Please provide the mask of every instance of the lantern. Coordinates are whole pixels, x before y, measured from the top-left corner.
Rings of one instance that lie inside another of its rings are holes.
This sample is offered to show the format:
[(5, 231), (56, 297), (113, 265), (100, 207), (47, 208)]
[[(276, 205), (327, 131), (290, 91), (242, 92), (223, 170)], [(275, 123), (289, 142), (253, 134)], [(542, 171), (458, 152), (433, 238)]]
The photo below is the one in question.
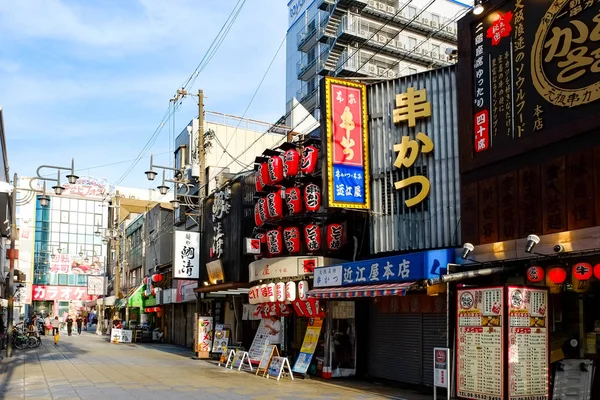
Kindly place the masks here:
[(301, 172), (305, 174), (311, 175), (315, 172), (318, 162), (318, 149), (313, 146), (306, 146), (303, 150), (302, 154), (301, 167)]
[(157, 283), (162, 281), (163, 279), (163, 278), (162, 274), (155, 274), (151, 276), (152, 282)]
[(282, 196), (284, 192), (281, 189), (280, 191), (269, 193), (266, 198), (268, 215), (269, 219), (279, 219), (283, 217), (283, 211)]
[(271, 156), (268, 161), (268, 170), (270, 181), (273, 183), (277, 183), (282, 181), (284, 177), (283, 174), (283, 161), (281, 156)]
[(544, 280), (544, 269), (538, 266), (533, 266), (528, 268), (527, 273), (527, 280), (533, 283), (538, 283)]
[(285, 200), (287, 208), (288, 215), (294, 215), (298, 214), (302, 212), (302, 197), (300, 188), (294, 187), (285, 189)]
[(143, 283), (146, 284), (148, 283), (148, 278), (146, 277), (143, 278)]
[(303, 301), (307, 299), (308, 286), (308, 282), (306, 281), (300, 281), (298, 284), (298, 299)]
[(581, 281), (589, 280), (592, 276), (593, 275), (593, 271), (592, 266), (588, 263), (578, 263), (573, 266), (572, 271), (572, 276), (577, 279)]
[(318, 211), (321, 205), (321, 192), (319, 186), (311, 183), (306, 186), (304, 190), (304, 201), (305, 207), (308, 212), (314, 212)]
[(283, 168), (283, 174), (285, 178), (289, 178), (297, 175), (299, 171), (300, 156), (297, 150), (293, 149), (288, 149), (284, 154), (283, 159), (284, 163)]
[(299, 253), (301, 250), (301, 244), (300, 231), (298, 227), (286, 227), (283, 231), (283, 237), (284, 241), (287, 251), (291, 254)]
[(268, 286), (267, 284), (263, 284), (261, 285), (260, 286), (260, 293), (259, 297), (260, 303), (264, 303), (268, 302), (269, 297), (268, 292)]
[(265, 207), (266, 201), (264, 198), (260, 198), (255, 205), (254, 213), (255, 223), (256, 227), (261, 227), (264, 223), (266, 221), (267, 217), (265, 210)]
[(248, 292), (248, 301), (250, 305), (254, 304), (255, 298), (254, 287), (251, 287)]
[(280, 255), (283, 251), (283, 239), (281, 230), (275, 229), (276, 230), (271, 230), (267, 232), (267, 246), (269, 254), (272, 256)]
[(340, 250), (343, 245), (345, 241), (344, 228), (342, 224), (334, 223), (327, 226), (326, 234), (326, 238), (327, 248), (333, 251)]
[(261, 193), (265, 185), (264, 184), (263, 180), (262, 179), (260, 166), (255, 172), (255, 183), (256, 191)]
[(152, 288), (151, 291), (152, 296), (156, 296), (156, 292), (155, 288)]
[(309, 224), (304, 227), (304, 231), (305, 239), (306, 246), (309, 252), (315, 252), (321, 250), (321, 230), (319, 225), (313, 224)]
[(275, 300), (282, 303), (285, 302), (286, 298), (286, 288), (285, 283), (281, 282), (278, 282), (275, 286)]
[(563, 268), (559, 267), (553, 267), (546, 271), (546, 285), (549, 289), (552, 294), (560, 293), (562, 283), (566, 280), (567, 274)]
[(590, 280), (588, 279), (583, 280), (576, 277), (575, 274), (572, 274), (571, 279), (572, 287), (574, 292), (579, 293), (584, 293), (588, 291), (590, 284)]
[(261, 182), (263, 186), (267, 186), (272, 184), (269, 173), (268, 165), (266, 162), (260, 164), (259, 169), (260, 176)]
[(296, 286), (295, 282), (291, 281), (290, 281), (285, 284), (285, 300), (289, 302), (292, 302), (296, 300)]
[(275, 289), (276, 291), (275, 284), (276, 283), (270, 283), (267, 285), (268, 293), (268, 301), (271, 302), (275, 302), (276, 296)]
[(593, 273), (596, 278), (600, 280), (600, 264), (598, 264), (594, 266), (594, 270)]

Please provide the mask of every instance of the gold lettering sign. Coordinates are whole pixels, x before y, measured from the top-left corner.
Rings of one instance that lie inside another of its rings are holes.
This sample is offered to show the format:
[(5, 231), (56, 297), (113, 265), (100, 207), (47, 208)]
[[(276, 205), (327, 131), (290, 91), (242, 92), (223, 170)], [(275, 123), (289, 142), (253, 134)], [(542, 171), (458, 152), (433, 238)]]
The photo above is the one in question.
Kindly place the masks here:
[[(416, 91), (411, 87), (404, 93), (396, 96), (396, 103), (397, 107), (394, 111), (394, 123), (398, 123), (404, 121), (408, 121), (409, 127), (415, 127), (417, 118), (423, 118), (431, 116), (431, 107), (430, 103), (426, 101), (426, 88)], [(394, 165), (397, 168), (409, 168), (413, 166), (417, 159), (419, 153), (429, 153), (433, 151), (434, 147), (433, 141), (425, 133), (417, 132), (415, 141), (408, 136), (403, 136), (401, 142), (393, 146), (394, 152), (398, 153)], [(421, 188), (418, 194), (412, 198), (405, 200), (406, 207), (413, 207), (425, 200), (430, 190), (430, 182), (426, 176), (422, 175), (415, 175), (399, 181), (394, 184), (396, 191), (415, 184), (420, 184)]]
[[(537, 31), (531, 54), (531, 64), (533, 84), (541, 96), (554, 105), (564, 107), (574, 107), (594, 102), (600, 98), (600, 79), (589, 79), (587, 84), (578, 83), (577, 80), (591, 73), (600, 73), (600, 13), (596, 7), (592, 7), (594, 2), (589, 0), (576, 2), (568, 0), (554, 0), (541, 22)], [(547, 74), (546, 67), (550, 64), (557, 69), (554, 77)]]

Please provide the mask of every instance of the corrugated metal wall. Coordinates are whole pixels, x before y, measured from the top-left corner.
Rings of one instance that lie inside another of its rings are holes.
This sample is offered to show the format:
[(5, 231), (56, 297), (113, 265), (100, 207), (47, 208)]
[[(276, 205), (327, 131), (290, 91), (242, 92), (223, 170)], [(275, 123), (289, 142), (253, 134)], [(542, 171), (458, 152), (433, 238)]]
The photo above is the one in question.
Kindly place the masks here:
[[(369, 97), (370, 148), (372, 183), (372, 253), (459, 246), (461, 242), (459, 224), (460, 212), (459, 191), (460, 187), (458, 163), (458, 133), (456, 111), (457, 92), (456, 87), (456, 70), (453, 66), (371, 85), (368, 89)], [(406, 122), (395, 125), (393, 121), (393, 111), (396, 106), (396, 94), (406, 93), (409, 87), (427, 90), (427, 99), (431, 104), (432, 115), (428, 118), (419, 118), (414, 128), (409, 128)], [(409, 135), (413, 140), (418, 132), (426, 133), (434, 144), (433, 153), (419, 154), (413, 167), (400, 170), (393, 165), (397, 155), (393, 150), (394, 145), (400, 143), (403, 136)], [(431, 185), (430, 193), (423, 203), (412, 208), (406, 208), (404, 201), (416, 195), (421, 186), (417, 184), (397, 191), (393, 183), (414, 175), (424, 175), (428, 177)]]

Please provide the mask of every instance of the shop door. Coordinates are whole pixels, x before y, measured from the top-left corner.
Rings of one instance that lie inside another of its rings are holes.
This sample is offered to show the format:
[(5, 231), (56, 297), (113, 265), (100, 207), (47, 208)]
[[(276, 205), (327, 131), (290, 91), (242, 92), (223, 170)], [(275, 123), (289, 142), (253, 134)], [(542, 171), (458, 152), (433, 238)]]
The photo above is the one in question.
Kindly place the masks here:
[(413, 384), (422, 384), (423, 380), (423, 362), (422, 314), (401, 314), (381, 313), (379, 305), (371, 303), (370, 334), (369, 344), (357, 344), (359, 353), (362, 346), (368, 345), (369, 355), (369, 373), (372, 377)]
[(446, 314), (442, 313), (438, 313), (432, 314), (426, 313), (422, 315), (422, 319), (423, 355), (423, 384), (429, 386), (433, 386), (433, 351), (434, 347), (446, 347)]

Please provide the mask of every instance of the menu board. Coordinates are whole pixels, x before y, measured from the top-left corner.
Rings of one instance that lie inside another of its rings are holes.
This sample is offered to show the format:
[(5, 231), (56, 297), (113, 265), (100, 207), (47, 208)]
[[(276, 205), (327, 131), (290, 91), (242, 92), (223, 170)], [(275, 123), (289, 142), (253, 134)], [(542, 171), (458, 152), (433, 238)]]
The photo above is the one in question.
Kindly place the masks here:
[(548, 293), (546, 289), (538, 289), (522, 287), (508, 287), (508, 317), (509, 337), (508, 358), (509, 400), (540, 400), (549, 399), (548, 330)]
[(263, 354), (266, 345), (268, 340), (269, 335), (265, 325), (265, 321), (263, 318), (260, 323), (251, 346), (248, 352), (251, 360), (255, 361), (260, 360)]
[(503, 345), (504, 341), (503, 326), (503, 302), (504, 288), (500, 287), (477, 289), (461, 289), (457, 291), (457, 379), (456, 383), (458, 397), (466, 399), (485, 400), (502, 400), (504, 383)]

